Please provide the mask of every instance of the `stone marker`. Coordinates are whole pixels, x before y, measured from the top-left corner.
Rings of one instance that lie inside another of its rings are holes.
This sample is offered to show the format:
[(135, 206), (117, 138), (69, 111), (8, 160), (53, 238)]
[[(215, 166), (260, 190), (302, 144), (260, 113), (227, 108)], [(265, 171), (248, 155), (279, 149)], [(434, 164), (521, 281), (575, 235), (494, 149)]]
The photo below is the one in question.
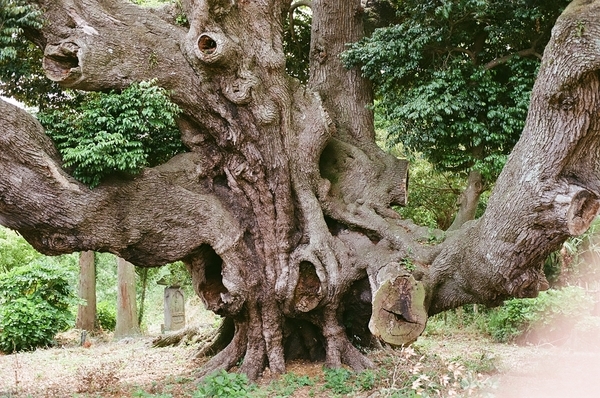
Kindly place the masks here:
[(169, 286), (165, 288), (164, 295), (164, 332), (179, 330), (185, 327), (185, 299), (184, 294), (181, 288), (177, 286)]

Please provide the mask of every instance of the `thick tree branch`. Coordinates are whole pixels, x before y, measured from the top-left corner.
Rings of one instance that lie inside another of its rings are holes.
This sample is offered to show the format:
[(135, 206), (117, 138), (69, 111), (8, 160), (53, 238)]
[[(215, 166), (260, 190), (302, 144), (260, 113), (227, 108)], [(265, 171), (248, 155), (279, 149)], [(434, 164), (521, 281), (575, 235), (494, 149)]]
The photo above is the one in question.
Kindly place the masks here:
[(100, 2), (89, 0), (77, 2), (70, 0), (49, 1), (40, 0), (46, 22), (43, 31), (46, 47), (44, 51), (44, 67), (49, 77), (64, 86), (87, 90), (121, 89), (133, 82), (156, 78), (161, 86), (174, 90), (186, 83), (179, 74), (174, 73), (187, 63), (178, 49), (186, 31), (181, 27), (168, 23), (157, 14), (124, 1), (108, 1)]
[(542, 262), (551, 251), (555, 250), (571, 235), (582, 233), (589, 225), (598, 211), (600, 194), (600, 120), (596, 111), (600, 105), (600, 85), (598, 71), (600, 67), (600, 54), (596, 44), (600, 35), (598, 20), (600, 13), (600, 2), (576, 1), (569, 6), (558, 20), (547, 48), (533, 93), (525, 129), (497, 182), (485, 214), (480, 220), (469, 223), (442, 244), (443, 249), (430, 268), (432, 281), (429, 314), (470, 302), (496, 303), (510, 296), (531, 297), (548, 286), (541, 269)]
[[(215, 194), (197, 184), (211, 166), (198, 154), (183, 154), (162, 166), (147, 170), (133, 180), (107, 183), (91, 191), (62, 171), (58, 155), (51, 142), (35, 119), (22, 110), (4, 101), (0, 101), (0, 176), (0, 222), (4, 225), (16, 229), (39, 250), (50, 255), (85, 250), (110, 251), (140, 265), (160, 265), (189, 256), (201, 245), (207, 244), (219, 253), (224, 253), (240, 239), (242, 232), (240, 225)], [(213, 225), (213, 228), (198, 228), (202, 225)], [(189, 165), (195, 171), (190, 174)]]

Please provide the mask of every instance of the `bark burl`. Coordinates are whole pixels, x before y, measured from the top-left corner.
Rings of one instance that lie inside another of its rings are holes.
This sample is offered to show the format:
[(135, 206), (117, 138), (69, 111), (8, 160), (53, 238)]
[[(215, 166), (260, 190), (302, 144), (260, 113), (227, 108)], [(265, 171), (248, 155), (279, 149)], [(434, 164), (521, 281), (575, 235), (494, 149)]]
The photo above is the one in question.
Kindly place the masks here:
[[(183, 111), (178, 124), (188, 151), (160, 166), (145, 170), (133, 180), (111, 180), (90, 191), (63, 171), (58, 154), (34, 118), (5, 102), (0, 102), (0, 223), (17, 230), (42, 253), (55, 254), (86, 250), (109, 251), (141, 266), (157, 266), (180, 259), (188, 265), (196, 290), (209, 309), (227, 317), (218, 344), (224, 348), (207, 363), (202, 372), (231, 368), (243, 359), (240, 370), (255, 379), (265, 367), (283, 373), (287, 358), (324, 359), (329, 366), (348, 365), (357, 370), (373, 365), (353, 344), (372, 345), (380, 338), (395, 345), (412, 341), (422, 332), (428, 315), (467, 303), (496, 304), (511, 296), (529, 297), (548, 286), (540, 269), (544, 257), (570, 236), (583, 233), (599, 209), (600, 186), (599, 133), (600, 1), (576, 0), (558, 21), (542, 64), (525, 130), (500, 178), (485, 215), (448, 234), (444, 242), (431, 246), (428, 231), (400, 218), (389, 208), (406, 202), (407, 164), (379, 151), (374, 142), (370, 87), (357, 70), (344, 70), (338, 56), (346, 44), (362, 36), (361, 1), (313, 0), (310, 79), (305, 86), (286, 75), (281, 23), (290, 6), (289, 1), (182, 0), (180, 8), (144, 9), (120, 0), (38, 0), (46, 21), (41, 31), (27, 33), (43, 49), (46, 74), (64, 86), (86, 90), (122, 89), (134, 81), (157, 79)], [(175, 23), (181, 13), (187, 17), (189, 29)]]

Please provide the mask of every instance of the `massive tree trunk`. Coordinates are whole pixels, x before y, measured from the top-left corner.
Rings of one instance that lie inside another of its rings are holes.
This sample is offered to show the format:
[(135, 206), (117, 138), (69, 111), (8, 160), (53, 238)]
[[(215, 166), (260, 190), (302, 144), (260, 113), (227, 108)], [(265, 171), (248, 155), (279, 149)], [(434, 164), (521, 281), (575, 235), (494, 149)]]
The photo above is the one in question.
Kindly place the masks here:
[[(324, 359), (329, 366), (348, 365), (358, 370), (372, 365), (352, 343), (376, 344), (375, 336), (397, 345), (414, 340), (424, 330), (426, 316), (467, 303), (496, 304), (511, 296), (530, 297), (547, 285), (541, 270), (542, 259), (571, 235), (582, 234), (597, 212), (600, 192), (598, 148), (599, 31), (600, 1), (576, 1), (558, 22), (544, 58), (524, 133), (499, 179), (485, 215), (448, 234), (444, 242), (431, 246), (428, 231), (400, 218), (389, 206), (406, 202), (407, 164), (381, 152), (374, 144), (369, 85), (356, 70), (343, 70), (338, 57), (345, 43), (362, 35), (361, 2), (314, 0), (310, 79), (305, 87), (286, 75), (281, 29), (290, 2), (271, 0), (257, 1), (183, 0), (180, 9), (147, 10), (119, 0), (38, 0), (47, 20), (41, 32), (27, 32), (44, 50), (44, 67), (49, 77), (65, 86), (87, 90), (121, 89), (132, 82), (151, 79), (172, 92), (172, 99), (184, 110), (178, 123), (189, 151), (160, 166), (145, 170), (133, 180), (111, 180), (90, 191), (62, 171), (59, 156), (39, 125), (28, 113), (0, 101), (0, 223), (20, 231), (39, 251), (52, 254), (81, 250), (110, 251), (139, 265), (154, 266), (181, 259), (188, 265), (196, 290), (208, 308), (227, 318), (225, 347), (206, 364), (204, 371), (232, 368), (242, 360), (239, 370), (254, 378), (267, 366), (274, 372), (283, 372), (286, 358)], [(185, 13), (190, 28), (176, 25), (178, 11)]]

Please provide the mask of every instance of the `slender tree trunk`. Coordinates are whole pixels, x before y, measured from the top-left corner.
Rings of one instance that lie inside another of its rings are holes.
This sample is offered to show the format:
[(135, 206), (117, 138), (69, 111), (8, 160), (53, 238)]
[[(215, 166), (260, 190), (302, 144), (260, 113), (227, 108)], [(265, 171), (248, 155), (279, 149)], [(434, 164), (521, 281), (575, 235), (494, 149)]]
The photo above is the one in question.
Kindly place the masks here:
[(461, 194), (458, 200), (459, 209), (452, 224), (448, 229), (448, 231), (458, 230), (466, 222), (474, 219), (477, 209), (479, 203), (479, 199), (484, 190), (483, 178), (480, 172), (474, 170), (470, 170), (468, 178), (468, 183), (466, 189)]
[(85, 300), (85, 304), (79, 304), (76, 322), (76, 327), (83, 330), (92, 331), (96, 329), (96, 281), (95, 254), (93, 251), (80, 252), (79, 264), (80, 268), (78, 291), (79, 298)]
[(129, 262), (119, 257), (117, 261), (118, 291), (117, 289), (117, 315), (116, 326), (113, 338), (118, 339), (139, 334), (140, 332), (137, 316), (136, 297), (136, 279), (135, 266)]
[(149, 268), (142, 268), (140, 271), (140, 276), (141, 290), (139, 307), (138, 320), (138, 325), (142, 325), (143, 318), (145, 309), (145, 303), (147, 288)]

